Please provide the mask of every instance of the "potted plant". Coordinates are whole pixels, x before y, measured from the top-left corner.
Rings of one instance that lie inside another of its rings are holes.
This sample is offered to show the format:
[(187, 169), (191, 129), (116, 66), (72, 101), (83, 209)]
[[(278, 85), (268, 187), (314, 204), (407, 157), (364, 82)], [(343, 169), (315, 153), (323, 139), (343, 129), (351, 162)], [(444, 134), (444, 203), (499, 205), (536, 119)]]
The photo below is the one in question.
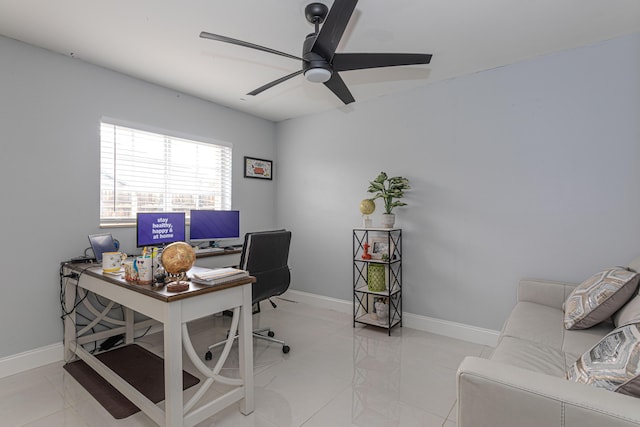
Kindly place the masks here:
[(395, 216), (392, 211), (395, 207), (404, 206), (407, 204), (399, 200), (404, 196), (404, 191), (410, 188), (408, 179), (399, 176), (389, 177), (385, 172), (381, 172), (370, 184), (367, 192), (375, 194), (372, 200), (380, 198), (384, 201), (385, 212), (382, 216), (382, 225), (386, 228), (392, 228), (395, 222)]

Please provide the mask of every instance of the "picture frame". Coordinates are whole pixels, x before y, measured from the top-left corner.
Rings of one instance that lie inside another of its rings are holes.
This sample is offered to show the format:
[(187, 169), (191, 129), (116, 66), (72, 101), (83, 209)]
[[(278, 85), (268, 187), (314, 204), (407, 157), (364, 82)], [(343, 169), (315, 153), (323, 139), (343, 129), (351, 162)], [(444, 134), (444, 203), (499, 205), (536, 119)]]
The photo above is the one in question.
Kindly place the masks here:
[(389, 260), (394, 252), (393, 244), (387, 236), (373, 236), (369, 238), (370, 252), (372, 259), (377, 260), (382, 260), (385, 254)]
[(263, 159), (245, 156), (244, 159), (244, 178), (250, 178), (272, 180), (273, 162), (270, 160)]

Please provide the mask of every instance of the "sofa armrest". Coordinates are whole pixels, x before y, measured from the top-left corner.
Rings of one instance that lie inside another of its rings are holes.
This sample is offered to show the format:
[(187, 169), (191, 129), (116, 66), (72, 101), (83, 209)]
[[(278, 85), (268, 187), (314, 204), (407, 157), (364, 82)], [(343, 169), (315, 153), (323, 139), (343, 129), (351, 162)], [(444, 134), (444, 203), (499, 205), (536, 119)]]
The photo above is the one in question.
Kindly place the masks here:
[(522, 427), (536, 426), (555, 427), (627, 427), (640, 425), (640, 412), (637, 407), (640, 401), (636, 398), (524, 369), (509, 365), (475, 357), (466, 357), (457, 371), (458, 427), (511, 427), (515, 425)]
[(518, 302), (523, 301), (532, 302), (560, 309), (570, 294), (577, 285), (573, 283), (554, 281), (535, 279), (521, 279), (518, 286), (517, 298)]

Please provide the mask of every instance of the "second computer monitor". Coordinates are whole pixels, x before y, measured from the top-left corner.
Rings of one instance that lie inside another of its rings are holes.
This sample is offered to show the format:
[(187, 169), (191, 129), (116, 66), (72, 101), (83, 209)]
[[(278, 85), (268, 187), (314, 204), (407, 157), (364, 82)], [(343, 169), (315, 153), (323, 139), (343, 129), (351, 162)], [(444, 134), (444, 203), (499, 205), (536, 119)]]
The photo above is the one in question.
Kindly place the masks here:
[(240, 237), (240, 228), (239, 211), (235, 210), (191, 210), (190, 215), (190, 241), (213, 241), (227, 239), (236, 239)]

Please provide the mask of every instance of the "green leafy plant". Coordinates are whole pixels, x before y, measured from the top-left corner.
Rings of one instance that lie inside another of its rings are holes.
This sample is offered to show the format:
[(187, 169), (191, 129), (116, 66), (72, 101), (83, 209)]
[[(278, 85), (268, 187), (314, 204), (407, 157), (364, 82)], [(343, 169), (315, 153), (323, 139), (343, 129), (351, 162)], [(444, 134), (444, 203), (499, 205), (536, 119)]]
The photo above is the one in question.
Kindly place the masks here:
[(382, 172), (371, 182), (367, 192), (375, 194), (372, 200), (380, 198), (383, 199), (385, 207), (385, 213), (390, 214), (395, 207), (406, 206), (406, 203), (399, 201), (404, 195), (404, 191), (411, 188), (409, 185), (409, 180), (403, 177), (398, 176), (389, 178), (385, 172)]

